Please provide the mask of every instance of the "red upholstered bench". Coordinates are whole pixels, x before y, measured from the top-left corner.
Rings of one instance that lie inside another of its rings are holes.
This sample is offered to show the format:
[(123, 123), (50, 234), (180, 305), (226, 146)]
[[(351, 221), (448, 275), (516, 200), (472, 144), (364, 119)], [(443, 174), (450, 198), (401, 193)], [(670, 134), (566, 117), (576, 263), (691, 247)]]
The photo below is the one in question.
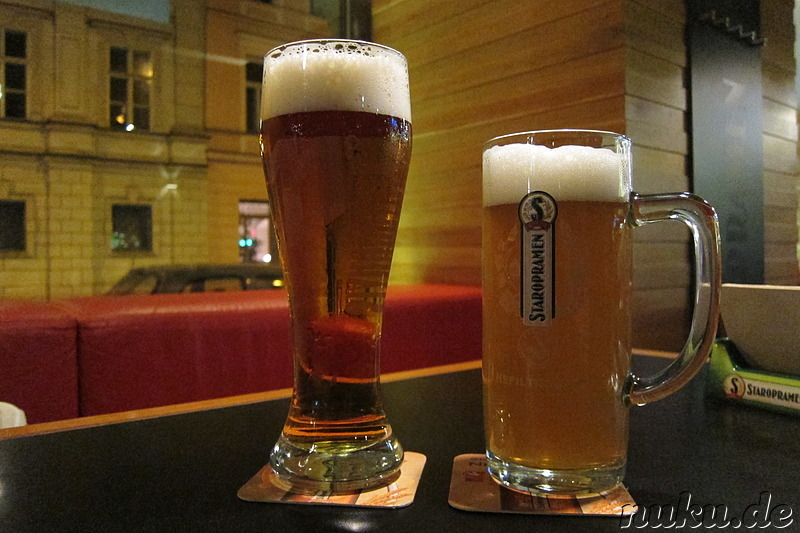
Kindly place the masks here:
[(144, 408), (275, 389), (291, 386), (291, 364), (289, 344), (289, 317), (285, 291), (238, 292), (80, 298), (61, 302), (78, 320), (80, 411), (81, 416)]
[(24, 410), (28, 423), (37, 423), (76, 417), (79, 413), (78, 404), (76, 331), (76, 320), (54, 305), (41, 302), (13, 301), (1, 301), (0, 306), (0, 400), (14, 404)]
[(477, 360), (481, 359), (481, 291), (480, 287), (432, 285), (389, 286), (385, 307), (382, 339), (381, 372), (386, 373)]
[[(31, 422), (37, 422), (138, 409), (292, 387), (288, 298), (285, 290), (265, 291), (166, 295), (110, 296), (68, 299), (51, 304), (20, 304), (0, 310), (0, 400), (15, 403), (25, 410)], [(480, 359), (481, 349), (480, 288), (473, 287), (418, 285), (390, 287), (387, 296), (383, 329), (381, 370), (383, 374)]]

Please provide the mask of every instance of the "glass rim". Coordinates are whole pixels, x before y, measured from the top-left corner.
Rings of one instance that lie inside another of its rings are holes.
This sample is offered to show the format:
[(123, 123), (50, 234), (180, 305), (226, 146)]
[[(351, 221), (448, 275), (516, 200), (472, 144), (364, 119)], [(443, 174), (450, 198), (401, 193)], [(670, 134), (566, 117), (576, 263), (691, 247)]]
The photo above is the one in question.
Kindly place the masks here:
[(509, 139), (515, 137), (528, 137), (545, 134), (556, 134), (560, 133), (569, 134), (593, 134), (613, 137), (619, 141), (631, 143), (630, 138), (623, 134), (605, 130), (584, 129), (576, 128), (566, 128), (562, 129), (553, 129), (533, 130), (523, 131), (505, 134), (493, 137), (484, 142), (484, 150), (490, 146), (499, 144), (499, 142), (505, 139)]
[(367, 46), (376, 47), (384, 51), (395, 54), (406, 61), (405, 54), (396, 49), (386, 45), (370, 41), (354, 39), (338, 38), (315, 38), (313, 39), (307, 39), (288, 42), (274, 47), (267, 51), (264, 56), (265, 60), (275, 53), (284, 51), (289, 48), (315, 44), (326, 45), (333, 43), (350, 44), (355, 44), (361, 46)]

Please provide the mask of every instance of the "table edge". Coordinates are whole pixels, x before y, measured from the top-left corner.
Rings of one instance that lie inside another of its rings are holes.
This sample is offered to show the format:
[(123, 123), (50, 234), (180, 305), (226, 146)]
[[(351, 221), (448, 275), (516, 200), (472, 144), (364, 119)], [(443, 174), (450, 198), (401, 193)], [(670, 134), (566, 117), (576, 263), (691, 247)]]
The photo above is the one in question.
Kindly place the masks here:
[[(10, 428), (0, 428), (0, 440), (25, 436), (30, 436), (105, 425), (175, 415), (286, 398), (291, 397), (292, 388), (284, 388), (275, 390), (218, 398), (121, 412), (74, 418)], [(385, 374), (381, 374), (381, 382), (390, 382), (474, 369), (481, 368), (481, 360), (475, 360), (464, 362)]]
[[(0, 440), (51, 433), (154, 418), (254, 403), (291, 397), (292, 388), (274, 390), (156, 407), (40, 423), (11, 428), (0, 428)], [(481, 368), (481, 360), (470, 361), (384, 374), (380, 375), (383, 383), (456, 372)], [(664, 358), (673, 358), (678, 354), (671, 352), (642, 349), (634, 349), (633, 354)]]

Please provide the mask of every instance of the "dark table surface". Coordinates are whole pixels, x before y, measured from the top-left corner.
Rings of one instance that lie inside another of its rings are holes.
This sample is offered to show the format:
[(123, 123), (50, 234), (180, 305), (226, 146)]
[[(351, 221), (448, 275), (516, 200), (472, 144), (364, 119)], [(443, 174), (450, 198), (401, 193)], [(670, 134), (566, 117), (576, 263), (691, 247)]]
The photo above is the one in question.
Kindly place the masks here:
[[(447, 504), (453, 457), (459, 454), (483, 452), (480, 370), (469, 370), (383, 384), (384, 397), (389, 417), (406, 450), (424, 453), (428, 458), (414, 503), (399, 510), (241, 502), (236, 491), (267, 462), (269, 450), (279, 434), (288, 409), (288, 400), (277, 400), (45, 434), (0, 440), (0, 532), (124, 532), (367, 531), (413, 532), (434, 531), (472, 532), (477, 531), (619, 531), (624, 524), (619, 517), (573, 517), (475, 513), (457, 510)], [(789, 526), (778, 531), (800, 531), (800, 418), (707, 399), (703, 374), (676, 395), (632, 411), (627, 486), (640, 507), (678, 506), (690, 495), (692, 504), (726, 511), (728, 519), (749, 513), (754, 520), (779, 508), (785, 525), (787, 508), (791, 513)], [(636, 370), (646, 374), (667, 363), (661, 358), (635, 357)]]

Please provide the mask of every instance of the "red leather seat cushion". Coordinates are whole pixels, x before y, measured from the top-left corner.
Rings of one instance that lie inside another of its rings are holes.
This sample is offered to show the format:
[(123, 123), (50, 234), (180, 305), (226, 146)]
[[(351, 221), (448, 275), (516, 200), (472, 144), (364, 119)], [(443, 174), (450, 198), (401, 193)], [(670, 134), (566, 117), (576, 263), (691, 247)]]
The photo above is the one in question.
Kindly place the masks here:
[(80, 377), (80, 411), (82, 416), (165, 405), (289, 387), (292, 383), (287, 295), (284, 290), (266, 291), (82, 298), (62, 303), (77, 317), (79, 324), (78, 346)]
[(26, 301), (1, 301), (0, 306), (0, 400), (17, 405), (25, 412), (28, 423), (37, 423), (76, 417), (78, 413), (77, 355), (76, 348), (76, 320), (52, 304)]
[(389, 286), (385, 307), (382, 341), (381, 372), (386, 373), (477, 360), (481, 358), (481, 291), (480, 287), (428, 285)]
[[(92, 415), (292, 387), (293, 383), (288, 298), (285, 290), (250, 292), (79, 298), (59, 303), (78, 320), (78, 358), (81, 416)], [(480, 359), (481, 350), (480, 289), (475, 287), (421, 285), (390, 287), (386, 300), (382, 346), (381, 373), (387, 373)]]

